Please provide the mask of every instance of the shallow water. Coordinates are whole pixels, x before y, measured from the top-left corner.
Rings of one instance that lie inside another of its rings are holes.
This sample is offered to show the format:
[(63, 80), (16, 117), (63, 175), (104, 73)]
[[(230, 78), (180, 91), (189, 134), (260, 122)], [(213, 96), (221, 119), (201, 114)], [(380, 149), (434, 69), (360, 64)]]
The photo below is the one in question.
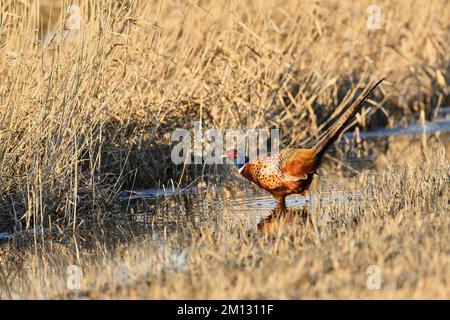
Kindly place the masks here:
[[(443, 133), (450, 132), (450, 118), (443, 118), (430, 122), (426, 121), (423, 125), (421, 124), (412, 124), (406, 127), (399, 127), (399, 126), (389, 129), (376, 130), (367, 132), (360, 132), (360, 139), (365, 139), (387, 137), (405, 135), (423, 135), (421, 134), (430, 135), (438, 132)], [(352, 133), (346, 133), (345, 136), (350, 137), (352, 136)], [(450, 110), (448, 113), (450, 114)]]
[[(86, 222), (78, 227), (76, 234), (84, 245), (89, 246), (90, 241), (97, 241), (100, 235), (105, 241), (113, 243), (127, 241), (138, 237), (156, 239), (182, 226), (189, 226), (196, 228), (206, 225), (214, 230), (219, 224), (244, 224), (249, 230), (273, 213), (276, 202), (266, 191), (260, 189), (238, 175), (229, 175), (217, 180), (223, 183), (198, 184), (178, 188), (144, 189), (122, 192), (117, 196), (118, 204), (114, 210), (106, 215), (102, 222)], [(358, 171), (368, 169), (373, 170), (377, 155), (371, 155), (358, 159), (343, 159), (343, 163), (358, 169), (348, 171), (341, 177), (318, 176), (308, 197), (293, 195), (287, 198), (287, 207), (300, 210), (305, 207), (315, 207), (321, 202), (341, 203), (355, 200), (359, 193), (352, 191), (350, 197), (347, 191), (357, 182)], [(425, 126), (414, 124), (406, 128), (395, 128), (361, 133), (359, 138), (377, 143), (387, 137), (403, 135), (408, 136), (450, 132), (450, 108), (441, 108), (439, 120), (425, 123)], [(57, 239), (66, 238), (72, 234), (72, 230), (42, 229), (31, 230), (24, 232), (8, 233), (4, 232), (0, 233), (0, 241), (36, 238), (36, 233), (43, 239)], [(376, 169), (372, 174), (378, 174)]]
[[(189, 186), (180, 188), (144, 189), (121, 193), (118, 198), (121, 202), (133, 203), (137, 205), (137, 212), (144, 216), (150, 212), (144, 208), (153, 200), (162, 200), (164, 206), (164, 201), (174, 201), (183, 208), (183, 214), (193, 217), (192, 221), (195, 227), (205, 223), (212, 223), (211, 218), (215, 221), (220, 218), (213, 213), (232, 212), (235, 219), (246, 219), (254, 222), (249, 222), (249, 226), (269, 215), (276, 204), (275, 200), (264, 190), (259, 189), (243, 178), (238, 176), (228, 176), (218, 180), (227, 182), (226, 185), (214, 184), (206, 186)], [(354, 176), (359, 174), (357, 170), (366, 169), (374, 169), (377, 155), (367, 155), (360, 158), (354, 158), (350, 157), (341, 161), (351, 169), (346, 171), (345, 177), (337, 178), (317, 177), (316, 192), (310, 193), (308, 197), (293, 195), (287, 198), (286, 203), (289, 208), (298, 209), (308, 206), (316, 206), (319, 201), (335, 201), (340, 202), (349, 201), (344, 189), (353, 183)], [(427, 122), (423, 125), (419, 124), (412, 124), (407, 127), (399, 127), (360, 133), (360, 139), (370, 141), (376, 146), (386, 138), (400, 136), (413, 137), (419, 135), (429, 136), (437, 133), (446, 134), (446, 141), (449, 141), (450, 123), (450, 106), (439, 109), (439, 118), (431, 122)], [(354, 133), (347, 133), (346, 137), (351, 137)], [(377, 174), (376, 168), (372, 174)], [(211, 213), (205, 216), (205, 212)]]
[[(260, 189), (241, 177), (233, 169), (233, 173), (218, 177), (210, 182), (202, 182), (178, 188), (144, 189), (123, 192), (118, 195), (115, 209), (103, 214), (100, 220), (83, 221), (73, 233), (72, 227), (66, 230), (38, 228), (16, 233), (0, 233), (0, 266), (9, 276), (0, 280), (0, 291), (9, 288), (9, 298), (15, 297), (13, 288), (14, 279), (23, 277), (30, 251), (40, 261), (51, 264), (55, 254), (63, 256), (62, 264), (55, 263), (52, 267), (64, 276), (68, 265), (81, 265), (95, 260), (101, 266), (103, 259), (112, 259), (114, 269), (111, 276), (122, 284), (133, 278), (133, 272), (121, 256), (124, 251), (148, 255), (145, 261), (151, 261), (150, 257), (156, 256), (164, 262), (155, 268), (151, 263), (143, 263), (140, 267), (145, 275), (158, 274), (159, 268), (181, 270), (190, 266), (191, 261), (188, 252), (199, 245), (199, 241), (189, 241), (202, 233), (203, 228), (208, 228), (208, 236), (218, 230), (218, 234), (242, 234), (243, 229), (257, 235), (255, 231), (272, 225), (275, 201), (266, 191)], [(352, 206), (363, 198), (364, 181), (385, 173), (384, 163), (388, 163), (387, 168), (402, 167), (400, 163), (390, 163), (397, 157), (403, 158), (405, 146), (420, 145), (424, 140), (421, 136), (412, 138), (419, 131), (415, 127), (406, 130), (396, 129), (395, 133), (404, 133), (406, 139), (387, 134), (388, 130), (369, 133), (360, 136), (368, 142), (369, 154), (365, 153), (360, 157), (348, 157), (346, 153), (332, 156), (339, 160), (339, 167), (324, 165), (312, 185), (308, 196), (292, 195), (286, 199), (289, 213), (295, 215), (294, 223), (317, 223), (335, 225), (339, 228), (342, 217), (334, 215), (333, 208), (339, 205)], [(426, 141), (442, 144), (448, 149), (450, 134), (436, 135)], [(310, 219), (312, 215), (305, 214), (304, 208), (313, 208), (314, 219)], [(324, 235), (320, 228), (315, 227), (315, 233), (320, 240)], [(443, 122), (439, 121), (427, 127), (437, 127)], [(328, 210), (320, 210), (325, 203)], [(73, 293), (75, 298), (80, 298), (77, 292)], [(346, 152), (352, 151), (345, 146)]]

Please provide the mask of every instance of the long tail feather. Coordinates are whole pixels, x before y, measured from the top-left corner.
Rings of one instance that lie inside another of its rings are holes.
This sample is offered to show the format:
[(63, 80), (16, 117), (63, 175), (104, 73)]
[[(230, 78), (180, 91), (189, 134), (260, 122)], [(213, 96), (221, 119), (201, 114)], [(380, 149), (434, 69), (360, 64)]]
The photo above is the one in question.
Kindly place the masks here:
[(314, 148), (314, 152), (315, 156), (319, 156), (323, 155), (331, 144), (338, 138), (340, 133), (344, 130), (346, 126), (349, 122), (360, 110), (369, 96), (374, 90), (385, 78), (380, 80), (368, 91), (354, 104), (347, 109), (344, 113), (333, 125), (323, 137), (316, 145)]

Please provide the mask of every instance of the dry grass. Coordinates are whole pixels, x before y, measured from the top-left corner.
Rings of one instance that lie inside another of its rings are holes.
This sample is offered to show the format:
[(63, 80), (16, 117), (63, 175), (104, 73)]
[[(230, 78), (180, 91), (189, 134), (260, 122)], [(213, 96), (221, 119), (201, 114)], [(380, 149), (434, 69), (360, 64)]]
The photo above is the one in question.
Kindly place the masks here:
[[(80, 229), (86, 221), (109, 216), (118, 191), (139, 186), (159, 186), (173, 179), (175, 185), (189, 183), (200, 174), (193, 166), (184, 171), (170, 162), (170, 136), (175, 127), (192, 128), (193, 122), (202, 119), (204, 127), (231, 128), (281, 128), (285, 145), (305, 145), (316, 139), (332, 117), (357, 96), (369, 81), (389, 75), (388, 81), (372, 99), (382, 107), (358, 117), (360, 128), (385, 127), (414, 120), (433, 119), (440, 107), (449, 104), (450, 13), (447, 1), (380, 1), (382, 30), (366, 29), (367, 6), (374, 1), (117, 1), (1, 0), (0, 13), (0, 232), (40, 226), (60, 226), (65, 241), (39, 241), (45, 234), (31, 233), (31, 242), (13, 241), (0, 247), (0, 298), (60, 298), (78, 296), (103, 298), (449, 298), (450, 240), (448, 139), (431, 148), (424, 139), (420, 149), (407, 153), (408, 141), (402, 151), (379, 158), (377, 165), (388, 167), (378, 175), (362, 174), (353, 187), (346, 189), (351, 203), (326, 202), (312, 208), (307, 219), (289, 220), (270, 237), (246, 237), (244, 223), (236, 222), (233, 212), (201, 212), (205, 216), (216, 215), (225, 217), (221, 224), (197, 228), (191, 217), (174, 214), (180, 202), (170, 200), (166, 223), (172, 230), (152, 238), (136, 239), (127, 234), (125, 244), (113, 245), (97, 234), (82, 247), (66, 228)], [(66, 290), (66, 269), (69, 264), (80, 265), (84, 273), (81, 293)], [(67, 18), (60, 18), (69, 2), (81, 6), (81, 30), (68, 29)], [(382, 290), (373, 291), (366, 288), (367, 266), (377, 264), (382, 272)], [(125, 266), (127, 279), (114, 279), (116, 266)]]
[[(66, 21), (57, 19), (69, 1), (6, 0), (1, 2), (0, 33), (0, 189), (0, 230), (55, 223), (73, 225), (83, 215), (101, 214), (112, 202), (117, 191), (123, 188), (164, 184), (170, 179), (190, 181), (194, 175), (170, 163), (170, 135), (175, 127), (191, 128), (193, 121), (201, 119), (205, 126), (250, 128), (277, 127), (282, 129), (286, 146), (310, 143), (328, 123), (325, 119), (339, 111), (371, 80), (389, 74), (389, 83), (376, 98), (384, 109), (369, 119), (360, 118), (361, 125), (391, 126), (396, 121), (432, 118), (435, 110), (448, 101), (450, 12), (445, 1), (381, 1), (383, 30), (367, 30), (366, 12), (369, 1), (326, 1), (320, 2), (298, 1), (212, 1), (72, 1), (81, 7), (81, 30), (69, 42), (57, 37), (43, 42), (47, 30), (66, 28)], [(41, 14), (36, 10), (41, 4)]]
[[(2, 276), (0, 298), (75, 298), (108, 299), (161, 298), (165, 299), (306, 298), (366, 298), (449, 299), (450, 270), (450, 236), (448, 150), (435, 146), (434, 159), (393, 166), (376, 174), (367, 172), (352, 180), (345, 192), (348, 202), (326, 200), (311, 207), (307, 218), (302, 218), (291, 210), (292, 217), (278, 219), (271, 235), (245, 234), (247, 223), (236, 219), (235, 211), (217, 213), (224, 218), (217, 226), (207, 222), (199, 228), (194, 221), (172, 218), (178, 221), (174, 230), (140, 238), (134, 238), (122, 244), (113, 244), (110, 236), (97, 232), (92, 238), (86, 239), (88, 245), (79, 243), (84, 237), (43, 243), (29, 249), (3, 247)], [(67, 277), (66, 268), (72, 264), (80, 266), (83, 272), (80, 292), (68, 290), (66, 284)], [(381, 273), (381, 290), (369, 290), (366, 285), (367, 269), (371, 265), (379, 266)], [(420, 148), (409, 148), (408, 153), (420, 155)], [(156, 232), (151, 229), (145, 233)]]

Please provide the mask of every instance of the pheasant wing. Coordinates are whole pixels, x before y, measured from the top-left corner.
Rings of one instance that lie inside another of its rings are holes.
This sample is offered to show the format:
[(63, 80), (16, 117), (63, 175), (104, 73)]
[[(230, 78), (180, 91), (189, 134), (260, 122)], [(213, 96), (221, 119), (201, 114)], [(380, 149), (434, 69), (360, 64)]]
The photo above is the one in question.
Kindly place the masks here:
[(314, 150), (310, 149), (286, 149), (282, 151), (282, 157), (280, 167), (282, 172), (289, 175), (303, 179), (308, 179), (308, 175), (315, 173), (317, 168), (320, 163), (320, 159), (313, 156)]
[(303, 179), (307, 179), (307, 174), (297, 175), (292, 175), (282, 171), (283, 163), (283, 155), (280, 153), (273, 155), (267, 155), (260, 158), (258, 162), (261, 180), (267, 184), (271, 185), (275, 188), (284, 183), (291, 182), (295, 182)]

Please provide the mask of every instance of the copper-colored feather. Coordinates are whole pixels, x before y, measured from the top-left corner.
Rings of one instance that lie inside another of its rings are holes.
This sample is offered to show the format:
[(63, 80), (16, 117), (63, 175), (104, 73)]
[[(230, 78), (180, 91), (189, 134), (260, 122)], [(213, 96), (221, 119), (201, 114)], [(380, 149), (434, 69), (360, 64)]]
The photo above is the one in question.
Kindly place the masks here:
[[(384, 79), (384, 77), (373, 86), (355, 103), (348, 108), (324, 135), (322, 139), (312, 148), (308, 149), (300, 149), (290, 148), (284, 149), (279, 153), (260, 156), (250, 160), (240, 171), (243, 176), (252, 182), (271, 193), (273, 197), (277, 200), (279, 206), (285, 207), (285, 197), (291, 194), (300, 194), (305, 195), (321, 162), (323, 155), (331, 145), (339, 136), (353, 117), (359, 112), (367, 98)], [(235, 152), (226, 154), (235, 154)]]
[(345, 111), (342, 116), (338, 119), (317, 144), (314, 148), (317, 156), (319, 156), (326, 152), (329, 146), (338, 138), (340, 133), (345, 129), (345, 127), (349, 122), (360, 110), (369, 96), (381, 82), (385, 80), (385, 78), (382, 78), (369, 90), (354, 104)]

